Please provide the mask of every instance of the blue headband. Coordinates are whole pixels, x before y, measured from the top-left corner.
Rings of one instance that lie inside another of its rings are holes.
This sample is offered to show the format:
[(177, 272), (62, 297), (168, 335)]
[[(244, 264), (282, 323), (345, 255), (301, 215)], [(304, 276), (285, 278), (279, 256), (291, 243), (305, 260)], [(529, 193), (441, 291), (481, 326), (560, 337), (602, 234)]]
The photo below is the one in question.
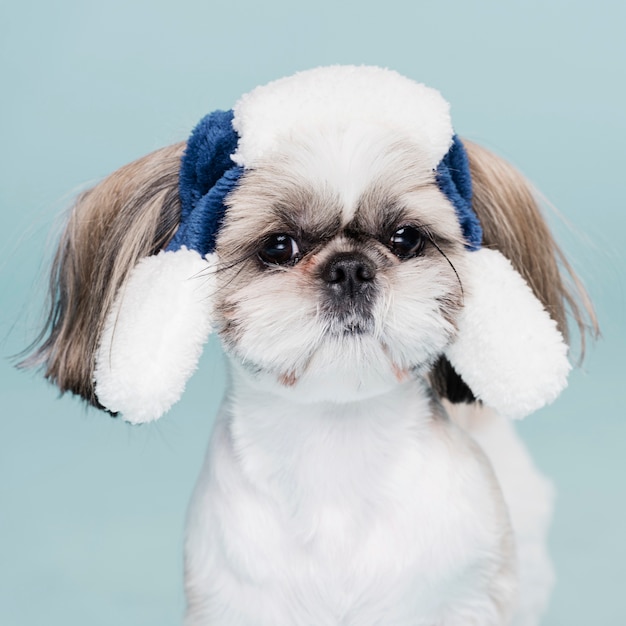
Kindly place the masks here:
[(179, 195), (181, 203), (180, 226), (166, 249), (176, 251), (184, 246), (199, 253), (203, 256), (214, 251), (216, 238), (223, 219), (226, 208), (224, 202), (225, 198), (236, 186), (243, 171), (242, 167), (235, 165), (230, 156), (235, 152), (239, 138), (232, 125), (233, 111), (218, 111), (206, 115), (193, 130), (182, 158), (179, 176)]
[(450, 148), (437, 167), (436, 180), (439, 188), (447, 197), (454, 206), (468, 250), (477, 250), (481, 247), (482, 237), (482, 229), (478, 218), (472, 207), (472, 183), (468, 157), (464, 146), (459, 137), (455, 134)]
[[(236, 186), (243, 171), (242, 167), (234, 164), (230, 156), (236, 151), (239, 138), (232, 125), (233, 111), (215, 111), (204, 117), (192, 132), (182, 159), (179, 177), (179, 195), (181, 203), (181, 214), (179, 227), (166, 250), (177, 250), (184, 246), (199, 253), (203, 256), (215, 250), (216, 238), (226, 210), (225, 198)], [(436, 180), (440, 189), (453, 204), (466, 242), (466, 249), (476, 250), (481, 247), (482, 231), (478, 218), (472, 208), (472, 188), (468, 157), (461, 140), (454, 134), (451, 147), (437, 167)]]

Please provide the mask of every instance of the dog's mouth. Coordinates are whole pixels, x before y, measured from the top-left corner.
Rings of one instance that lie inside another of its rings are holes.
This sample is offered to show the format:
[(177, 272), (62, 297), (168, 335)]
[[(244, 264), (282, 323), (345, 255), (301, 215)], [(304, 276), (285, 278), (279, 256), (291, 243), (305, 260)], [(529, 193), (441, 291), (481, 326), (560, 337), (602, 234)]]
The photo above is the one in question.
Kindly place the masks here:
[(369, 330), (365, 323), (358, 322), (350, 322), (345, 324), (343, 330), (343, 336), (361, 335), (368, 334)]
[(333, 316), (327, 321), (326, 328), (326, 335), (335, 338), (341, 338), (362, 337), (368, 335), (372, 335), (374, 331), (374, 322), (371, 316), (354, 315)]

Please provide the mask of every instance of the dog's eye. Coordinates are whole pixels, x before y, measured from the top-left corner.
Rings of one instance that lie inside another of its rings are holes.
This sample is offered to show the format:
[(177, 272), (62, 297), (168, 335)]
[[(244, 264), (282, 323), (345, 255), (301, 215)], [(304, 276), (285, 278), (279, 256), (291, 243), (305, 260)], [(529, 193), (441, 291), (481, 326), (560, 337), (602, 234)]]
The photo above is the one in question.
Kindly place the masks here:
[(267, 239), (258, 253), (258, 255), (262, 262), (269, 265), (277, 265), (294, 264), (300, 259), (300, 251), (296, 242), (291, 236), (284, 234), (274, 234)]
[(403, 226), (396, 231), (389, 240), (389, 247), (395, 255), (402, 259), (407, 259), (419, 255), (422, 251), (425, 244), (425, 240), (423, 235), (417, 228), (410, 226)]

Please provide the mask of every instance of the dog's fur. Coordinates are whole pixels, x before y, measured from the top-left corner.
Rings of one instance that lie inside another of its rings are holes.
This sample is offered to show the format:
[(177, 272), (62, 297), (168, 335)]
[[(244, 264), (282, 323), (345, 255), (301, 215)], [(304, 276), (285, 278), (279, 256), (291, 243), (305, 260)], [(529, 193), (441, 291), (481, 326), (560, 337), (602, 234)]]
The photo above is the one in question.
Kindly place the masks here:
[[(474, 401), (472, 393), (441, 354), (456, 331), (456, 318), (463, 306), (464, 242), (454, 210), (425, 166), (418, 148), (400, 138), (381, 135), (364, 140), (323, 138), (324, 146), (295, 142), (243, 175), (240, 185), (227, 199), (228, 210), (217, 240), (218, 267), (215, 306), (217, 328), (232, 367), (232, 382), (219, 416), (189, 512), (186, 547), (187, 626), (259, 626), (296, 625), (531, 626), (539, 622), (553, 578), (544, 545), (550, 511), (550, 487), (533, 466), (510, 423)], [(163, 248), (176, 230), (180, 209), (177, 193), (178, 169), (184, 144), (176, 144), (122, 168), (76, 201), (53, 265), (49, 319), (29, 364), (43, 364), (47, 378), (98, 407), (93, 384), (95, 355), (108, 310), (136, 261)], [(474, 207), (484, 230), (483, 246), (500, 250), (526, 280), (565, 336), (567, 308), (582, 331), (587, 319), (596, 324), (587, 299), (553, 239), (526, 182), (511, 166), (481, 147), (466, 141), (474, 185)], [(366, 295), (349, 305), (335, 296), (324, 277), (334, 258), (359, 258), (374, 272)], [(269, 236), (278, 232), (293, 236), (301, 253), (297, 264), (265, 265), (257, 255)], [(387, 245), (396, 230), (407, 223), (421, 229), (424, 251), (403, 261)], [(574, 279), (572, 289), (565, 284), (564, 274)]]

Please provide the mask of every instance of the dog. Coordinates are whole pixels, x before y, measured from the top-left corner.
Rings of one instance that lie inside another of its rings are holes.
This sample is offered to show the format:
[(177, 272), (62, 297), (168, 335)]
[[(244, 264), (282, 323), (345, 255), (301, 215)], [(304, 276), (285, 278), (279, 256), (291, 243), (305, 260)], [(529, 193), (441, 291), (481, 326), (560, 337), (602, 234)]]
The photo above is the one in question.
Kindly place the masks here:
[(568, 288), (563, 274), (572, 273), (548, 228), (529, 185), (515, 169), (489, 151), (454, 134), (446, 101), (438, 92), (387, 69), (335, 65), (303, 72), (252, 90), (230, 111), (217, 111), (202, 119), (188, 141), (164, 148), (122, 168), (76, 200), (52, 266), (50, 315), (27, 365), (43, 365), (48, 380), (134, 425), (160, 418), (180, 397), (210, 332), (217, 332), (230, 365), (230, 386), (219, 413), (188, 514), (185, 548), (186, 626), (532, 626), (538, 624), (554, 579), (545, 544), (551, 509), (551, 486), (533, 465), (509, 418), (523, 417), (558, 397), (569, 373), (566, 307), (581, 326), (592, 312), (580, 287)]

